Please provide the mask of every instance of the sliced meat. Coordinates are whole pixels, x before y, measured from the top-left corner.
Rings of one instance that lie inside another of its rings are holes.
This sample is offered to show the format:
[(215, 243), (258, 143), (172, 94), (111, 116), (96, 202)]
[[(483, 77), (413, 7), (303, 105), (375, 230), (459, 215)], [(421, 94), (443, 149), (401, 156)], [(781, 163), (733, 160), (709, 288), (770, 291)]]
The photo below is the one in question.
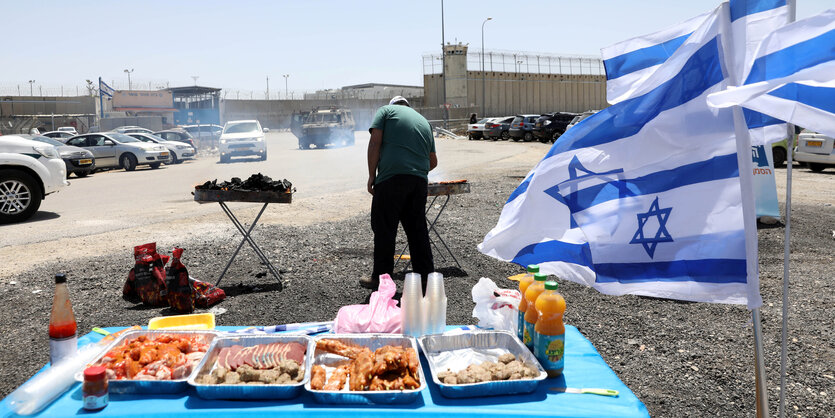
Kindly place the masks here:
[(300, 364), (304, 364), (304, 358), (306, 350), (305, 346), (298, 343), (292, 342), (287, 344), (287, 350), (282, 359), (288, 359), (296, 361)]
[(217, 362), (218, 366), (227, 369), (229, 369), (228, 362), (228, 358), (230, 351), (229, 347), (225, 347), (220, 350), (220, 351), (217, 358)]
[(226, 355), (224, 358), (225, 364), (221, 364), (221, 366), (227, 369), (234, 370), (238, 367), (236, 360), (238, 353), (244, 348), (239, 345), (234, 345), (229, 347)]

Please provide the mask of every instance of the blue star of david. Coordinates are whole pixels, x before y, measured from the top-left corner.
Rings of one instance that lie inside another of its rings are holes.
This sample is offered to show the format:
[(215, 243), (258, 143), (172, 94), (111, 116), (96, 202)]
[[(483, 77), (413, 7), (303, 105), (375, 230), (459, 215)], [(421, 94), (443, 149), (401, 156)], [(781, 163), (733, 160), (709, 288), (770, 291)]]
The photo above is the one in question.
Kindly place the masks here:
[[(656, 247), (658, 243), (674, 241), (665, 227), (670, 214), (672, 207), (661, 209), (659, 207), (658, 198), (657, 196), (646, 213), (638, 213), (637, 216), (639, 225), (637, 230), (629, 244), (642, 244), (648, 255), (653, 258)], [(657, 217), (659, 226), (653, 238), (645, 238), (643, 229), (648, 219), (653, 216)]]

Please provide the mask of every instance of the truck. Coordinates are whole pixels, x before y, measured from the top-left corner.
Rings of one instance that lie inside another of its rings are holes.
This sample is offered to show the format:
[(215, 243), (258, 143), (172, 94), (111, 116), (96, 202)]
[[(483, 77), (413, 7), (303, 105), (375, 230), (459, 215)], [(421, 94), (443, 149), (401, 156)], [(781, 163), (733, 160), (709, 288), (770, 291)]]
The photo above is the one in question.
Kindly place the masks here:
[(308, 112), (301, 112), (293, 114), (291, 121), (291, 131), (298, 139), (298, 149), (310, 149), (312, 145), (319, 149), (329, 146), (353, 146), (355, 141), (354, 135), (355, 123), (350, 109), (337, 106), (319, 106)]

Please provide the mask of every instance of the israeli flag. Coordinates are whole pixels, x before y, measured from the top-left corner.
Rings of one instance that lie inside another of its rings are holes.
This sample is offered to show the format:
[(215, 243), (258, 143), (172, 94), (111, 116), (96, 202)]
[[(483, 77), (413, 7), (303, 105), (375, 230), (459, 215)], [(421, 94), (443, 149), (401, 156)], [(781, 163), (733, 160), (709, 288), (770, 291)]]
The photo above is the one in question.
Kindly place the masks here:
[[(610, 95), (616, 104), (593, 115), (566, 132), (510, 196), (495, 228), (487, 234), (478, 249), (487, 255), (522, 265), (537, 263), (547, 273), (590, 286), (608, 295), (634, 294), (693, 301), (746, 304), (753, 309), (761, 304), (757, 271), (757, 247), (752, 195), (750, 143), (740, 111), (708, 107), (707, 96), (728, 87), (723, 65), (733, 46), (721, 33), (730, 26), (730, 8), (726, 2), (711, 13), (655, 35), (634, 39), (604, 50)], [(615, 82), (623, 77), (631, 77), (627, 83)]]
[(761, 42), (747, 71), (747, 76), (741, 86), (712, 95), (709, 99), (711, 105), (722, 107), (737, 105), (823, 133), (835, 137), (835, 8), (819, 15), (792, 23), (770, 34)]
[(106, 95), (110, 97), (112, 97), (114, 93), (115, 92), (113, 88), (112, 88), (100, 79), (99, 80), (99, 84), (100, 84), (99, 88), (100, 94)]

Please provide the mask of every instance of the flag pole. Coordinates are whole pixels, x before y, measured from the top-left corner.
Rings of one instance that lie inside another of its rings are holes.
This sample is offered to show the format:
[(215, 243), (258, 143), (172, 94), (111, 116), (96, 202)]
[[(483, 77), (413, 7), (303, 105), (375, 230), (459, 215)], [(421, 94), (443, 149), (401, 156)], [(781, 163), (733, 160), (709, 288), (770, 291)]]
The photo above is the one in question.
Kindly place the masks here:
[[(786, 382), (788, 323), (789, 289), (790, 243), (791, 215), (791, 188), (794, 140), (795, 136), (795, 127), (791, 124), (787, 124), (787, 155), (786, 164), (787, 168), (786, 175), (786, 188), (784, 246), (784, 259), (782, 301), (781, 357), (780, 372), (779, 418), (785, 418)], [(787, 3), (787, 24), (793, 23), (796, 19), (796, 0), (789, 0)]]

